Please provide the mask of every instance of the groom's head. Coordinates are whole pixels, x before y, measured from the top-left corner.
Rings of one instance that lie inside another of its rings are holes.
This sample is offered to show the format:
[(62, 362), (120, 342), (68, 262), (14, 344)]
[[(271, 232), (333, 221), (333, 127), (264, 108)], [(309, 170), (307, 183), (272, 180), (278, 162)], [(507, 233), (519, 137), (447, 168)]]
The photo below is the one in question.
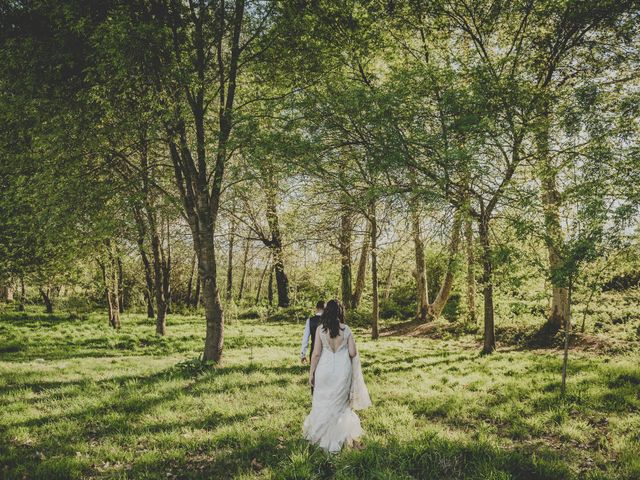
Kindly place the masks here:
[(321, 300), (317, 302), (316, 307), (316, 313), (320, 314), (324, 311), (325, 305), (324, 301), (322, 300)]

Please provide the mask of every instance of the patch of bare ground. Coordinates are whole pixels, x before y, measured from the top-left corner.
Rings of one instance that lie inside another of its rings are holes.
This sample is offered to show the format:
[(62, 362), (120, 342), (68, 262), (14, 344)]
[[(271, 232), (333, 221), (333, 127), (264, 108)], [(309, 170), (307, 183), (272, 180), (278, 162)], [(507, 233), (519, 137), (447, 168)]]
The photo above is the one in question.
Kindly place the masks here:
[(390, 336), (397, 335), (415, 337), (427, 337), (436, 339), (440, 339), (445, 337), (464, 334), (465, 325), (440, 320), (428, 322), (421, 322), (414, 320), (410, 320), (412, 321), (395, 324), (386, 328), (381, 331), (381, 336)]
[[(637, 343), (612, 336), (606, 336), (599, 334), (595, 334), (576, 332), (571, 332), (569, 344), (571, 350), (596, 353), (613, 354), (619, 354), (634, 350), (637, 346)], [(526, 350), (551, 349), (562, 349), (564, 341), (564, 332), (559, 332), (554, 335), (542, 335), (535, 333), (517, 344), (519, 349)]]
[[(471, 336), (476, 327), (440, 320), (425, 323), (414, 320), (398, 323), (385, 328), (380, 333), (381, 337), (397, 336), (418, 337), (436, 339), (466, 339), (475, 338), (473, 343), (481, 344), (479, 337), (476, 338)], [(552, 334), (540, 330), (512, 327), (497, 328), (498, 350), (562, 350), (564, 342), (564, 335), (562, 331)], [(619, 354), (635, 350), (639, 347), (638, 343), (613, 336), (607, 336), (600, 334), (572, 332), (570, 338), (570, 350), (606, 354)]]

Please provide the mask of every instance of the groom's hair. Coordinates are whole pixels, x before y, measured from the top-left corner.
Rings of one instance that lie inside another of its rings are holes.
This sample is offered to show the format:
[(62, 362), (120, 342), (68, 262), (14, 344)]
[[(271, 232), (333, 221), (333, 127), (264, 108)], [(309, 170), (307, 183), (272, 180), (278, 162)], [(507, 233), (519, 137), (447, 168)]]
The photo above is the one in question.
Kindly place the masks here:
[(316, 309), (323, 310), (325, 307), (325, 302), (322, 300), (321, 300), (316, 303)]

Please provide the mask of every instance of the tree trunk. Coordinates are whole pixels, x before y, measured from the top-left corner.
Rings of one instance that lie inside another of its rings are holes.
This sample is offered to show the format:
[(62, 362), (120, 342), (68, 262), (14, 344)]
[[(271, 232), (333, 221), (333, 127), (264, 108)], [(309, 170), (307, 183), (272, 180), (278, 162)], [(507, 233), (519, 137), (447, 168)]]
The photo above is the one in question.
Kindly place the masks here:
[(421, 322), (425, 322), (428, 317), (428, 310), (429, 306), (426, 271), (424, 245), (422, 238), (421, 225), (419, 212), (415, 205), (411, 205), (412, 232), (414, 245), (415, 257), (415, 266), (416, 292), (417, 306), (415, 319)]
[(111, 327), (117, 330), (121, 327), (119, 300), (119, 291), (117, 261), (113, 246), (110, 239), (106, 239), (105, 244), (107, 252), (108, 264), (108, 268), (103, 267), (103, 272), (106, 285), (107, 301), (109, 309), (109, 323)]
[[(227, 281), (226, 286), (226, 295), (225, 297), (227, 301), (231, 301), (233, 297), (233, 253), (235, 237), (236, 229), (236, 221), (235, 216), (232, 216), (229, 234), (229, 242), (228, 257), (226, 277)], [(235, 215), (235, 206), (232, 211)]]
[(43, 299), (43, 300), (45, 307), (45, 311), (48, 315), (53, 313), (53, 302), (51, 296), (51, 292), (49, 287), (45, 288), (41, 287), (40, 286), (39, 291)]
[(102, 274), (106, 297), (108, 310), (108, 315), (109, 325), (112, 327), (113, 309), (110, 280), (110, 272), (108, 275), (106, 264), (99, 260), (98, 259), (98, 264), (100, 267)]
[(371, 338), (375, 340), (379, 335), (378, 329), (379, 317), (379, 304), (378, 281), (377, 248), (377, 237), (378, 233), (377, 229), (376, 206), (373, 202), (370, 207), (371, 240), (371, 263), (372, 285), (372, 325)]
[(4, 301), (11, 302), (14, 300), (13, 286), (9, 283), (2, 287), (2, 298)]
[(196, 308), (198, 308), (201, 304), (201, 279), (200, 274), (196, 275), (196, 284), (195, 291), (192, 302), (192, 306)]
[(484, 344), (482, 354), (489, 354), (496, 350), (495, 338), (494, 319), (493, 296), (492, 271), (492, 264), (489, 233), (489, 220), (485, 215), (481, 215), (479, 222), (479, 236), (482, 247), (482, 254), (483, 274), (482, 278), (483, 284), (484, 308)]
[(467, 265), (466, 280), (467, 320), (469, 324), (475, 325), (477, 321), (475, 300), (476, 292), (475, 269), (475, 256), (473, 240), (472, 219), (467, 215), (465, 218), (465, 237), (466, 247)]
[(138, 229), (138, 236), (137, 240), (138, 248), (143, 264), (145, 276), (146, 289), (144, 295), (147, 306), (147, 318), (154, 318), (155, 316), (153, 301), (153, 295), (154, 289), (153, 285), (152, 268), (148, 258), (147, 252), (145, 247), (146, 227), (140, 208), (136, 207), (134, 209), (134, 216)]
[(155, 316), (155, 310), (154, 310), (152, 290), (151, 291), (147, 289), (144, 292), (144, 296), (147, 309), (147, 318), (153, 319)]
[(269, 185), (266, 190), (267, 208), (267, 220), (270, 228), (271, 238), (266, 244), (272, 249), (273, 263), (277, 288), (278, 302), (278, 307), (288, 307), (290, 303), (289, 294), (289, 285), (288, 278), (285, 272), (284, 266), (282, 240), (281, 233), (279, 229), (279, 221), (277, 211), (275, 185)]
[(163, 273), (163, 291), (165, 300), (167, 307), (166, 313), (171, 314), (172, 304), (171, 278), (172, 260), (171, 252), (170, 233), (170, 224), (168, 218), (166, 221), (166, 256), (164, 262), (162, 263)]
[(453, 285), (455, 270), (455, 263), (456, 255), (458, 251), (461, 225), (461, 215), (459, 211), (454, 214), (453, 223), (448, 251), (447, 269), (440, 289), (436, 297), (431, 305), (429, 305), (429, 316), (433, 319), (440, 316), (450, 296)]
[(394, 270), (395, 261), (397, 256), (397, 251), (394, 250), (391, 257), (390, 263), (385, 281), (384, 301), (388, 301), (389, 300), (392, 287), (393, 274)]
[(206, 322), (206, 329), (205, 346), (203, 356), (203, 361), (214, 361), (218, 362), (221, 360), (223, 348), (223, 334), (224, 318), (222, 305), (220, 299), (220, 295), (216, 279), (216, 270), (215, 249), (212, 231), (206, 231), (203, 227), (199, 242), (201, 246), (199, 258), (199, 270), (201, 278), (202, 288), (202, 294), (204, 303)]
[(116, 252), (116, 261), (118, 277), (118, 297), (119, 313), (124, 313), (124, 282), (123, 267), (121, 258), (119, 252)]
[(535, 135), (535, 140), (538, 157), (538, 168), (541, 185), (541, 196), (543, 208), (545, 228), (545, 241), (548, 253), (548, 262), (552, 288), (552, 295), (550, 311), (546, 324), (546, 329), (552, 333), (557, 332), (564, 325), (569, 314), (569, 308), (568, 289), (562, 286), (561, 279), (557, 278), (561, 262), (559, 253), (563, 247), (564, 240), (560, 219), (561, 196), (557, 188), (557, 172), (550, 155), (549, 147), (550, 111), (548, 102), (544, 101), (537, 110), (541, 120), (540, 126)]
[(341, 227), (339, 237), (339, 251), (341, 258), (341, 299), (345, 309), (351, 308), (352, 303), (352, 279), (351, 256), (351, 240), (353, 228), (352, 221), (352, 215), (349, 213), (343, 213), (341, 217)]
[(256, 295), (256, 299), (255, 301), (256, 305), (259, 304), (261, 295), (262, 288), (266, 274), (266, 273), (270, 266), (270, 259), (268, 259), (263, 270), (258, 283)]
[(564, 326), (565, 331), (564, 346), (563, 361), (562, 374), (561, 391), (561, 395), (564, 396), (566, 392), (566, 382), (568, 362), (568, 356), (570, 340), (571, 328), (571, 303), (572, 283), (572, 279), (570, 276), (569, 280), (568, 297), (569, 309), (568, 314), (565, 319)]
[(369, 247), (371, 234), (370, 233), (370, 226), (368, 226), (363, 239), (360, 256), (355, 286), (352, 298), (352, 309), (357, 309), (362, 297), (364, 289), (369, 251)]
[(192, 304), (193, 284), (195, 270), (196, 264), (196, 256), (194, 253), (191, 264), (190, 274), (187, 286), (187, 293), (185, 303), (188, 307)]
[[(205, 79), (207, 72), (207, 57), (211, 51), (209, 39), (205, 39), (203, 24), (206, 18), (206, 1), (197, 2), (198, 13), (191, 16), (192, 26), (189, 40), (193, 49), (193, 62), (198, 80), (192, 88), (182, 84), (183, 89), (175, 89), (173, 84), (166, 87), (169, 92), (176, 92), (176, 102), (189, 104), (193, 122), (193, 140), (189, 138), (184, 118), (178, 115), (168, 128), (170, 154), (174, 168), (174, 175), (192, 235), (194, 250), (198, 257), (198, 268), (201, 279), (206, 321), (206, 335), (202, 360), (220, 362), (222, 358), (224, 333), (224, 315), (216, 276), (217, 268), (215, 253), (214, 237), (223, 189), (223, 180), (228, 159), (227, 148), (233, 124), (232, 120), (240, 55), (242, 50), (240, 43), (245, 5), (244, 0), (236, 0), (232, 16), (226, 18), (227, 13), (222, 3), (218, 10), (219, 32), (214, 42), (218, 64), (223, 68), (218, 68), (217, 79), (218, 114), (217, 119), (218, 131), (212, 172), (207, 167), (211, 162), (206, 150), (209, 143), (206, 135), (205, 120), (207, 109), (205, 102), (206, 88), (211, 82)], [(174, 27), (172, 31), (174, 44), (185, 41)], [(228, 58), (223, 53), (226, 49), (225, 42), (229, 39), (231, 43)], [(189, 146), (193, 142), (196, 147), (195, 156)], [(182, 95), (182, 90), (186, 91), (187, 103)]]
[[(145, 222), (140, 211), (137, 216), (139, 236), (147, 235), (150, 241), (153, 264), (153, 281), (147, 283), (152, 285), (155, 298), (156, 310), (156, 335), (166, 335), (166, 316), (169, 308), (170, 290), (169, 274), (170, 270), (170, 250), (169, 227), (167, 222), (167, 254), (166, 256), (161, 237), (161, 227), (158, 220), (158, 209), (156, 205), (154, 192), (152, 190), (152, 183), (154, 179), (154, 167), (149, 164), (146, 132), (142, 132), (141, 141), (140, 162), (142, 177), (142, 191), (144, 195), (143, 201)], [(138, 244), (143, 245), (140, 238)], [(149, 314), (151, 309), (147, 308)]]
[(151, 241), (151, 248), (153, 261), (154, 281), (154, 288), (156, 304), (156, 334), (161, 336), (166, 334), (166, 322), (167, 304), (165, 295), (164, 262), (164, 253), (162, 247), (156, 219), (155, 212), (151, 206), (147, 204), (146, 209), (147, 219), (149, 226), (149, 233)]
[(20, 299), (18, 309), (20, 311), (25, 311), (26, 297), (26, 290), (24, 281), (24, 277), (20, 276)]
[(282, 246), (279, 246), (274, 249), (274, 268), (278, 300), (278, 307), (288, 307), (290, 303), (289, 294), (289, 281), (284, 269)]
[(249, 249), (249, 240), (248, 236), (245, 240), (243, 254), (242, 266), (242, 270), (239, 287), (238, 294), (238, 301), (241, 301), (243, 298), (247, 269), (247, 264)]
[(269, 274), (268, 289), (268, 302), (270, 306), (273, 304), (273, 276), (274, 268), (272, 267)]

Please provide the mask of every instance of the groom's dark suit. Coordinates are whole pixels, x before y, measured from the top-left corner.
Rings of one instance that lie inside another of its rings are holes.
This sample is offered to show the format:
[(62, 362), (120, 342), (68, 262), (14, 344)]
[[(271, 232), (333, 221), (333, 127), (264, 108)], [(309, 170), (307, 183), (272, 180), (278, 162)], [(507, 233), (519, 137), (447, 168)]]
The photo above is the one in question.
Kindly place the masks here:
[[(316, 332), (321, 322), (321, 315), (316, 314), (308, 319), (310, 334), (310, 349), (309, 358), (311, 359), (314, 349), (314, 345)], [(313, 396), (314, 388), (312, 385), (311, 390), (312, 397)]]
[(314, 348), (315, 337), (317, 329), (320, 324), (321, 320), (321, 315), (315, 315), (309, 318), (310, 338), (311, 345), (310, 346), (310, 350), (309, 357), (311, 358)]

